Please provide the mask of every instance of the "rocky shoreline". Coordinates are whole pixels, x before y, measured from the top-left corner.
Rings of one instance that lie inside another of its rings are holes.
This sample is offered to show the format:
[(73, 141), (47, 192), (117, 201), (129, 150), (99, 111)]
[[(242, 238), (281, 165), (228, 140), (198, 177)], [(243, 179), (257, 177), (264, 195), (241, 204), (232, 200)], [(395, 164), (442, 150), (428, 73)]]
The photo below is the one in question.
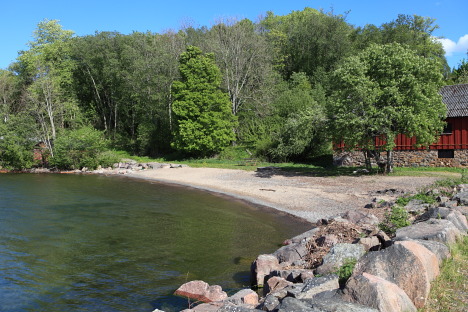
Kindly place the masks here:
[[(378, 228), (382, 215), (378, 213), (387, 210), (392, 206), (397, 196), (403, 195), (403, 191), (389, 189), (377, 192), (378, 197), (366, 206), (366, 211), (356, 209), (317, 221), (315, 228), (284, 242), (284, 246), (271, 254), (261, 255), (251, 264), (252, 287), (263, 287), (263, 296), (259, 298), (254, 290), (244, 289), (229, 297), (218, 285), (211, 286), (201, 281), (193, 281), (177, 290), (176, 294), (204, 302), (183, 311), (315, 311), (413, 311), (424, 306), (430, 287), (430, 282), (438, 275), (440, 262), (449, 255), (448, 245), (467, 233), (468, 227), (466, 220), (468, 201), (468, 185), (459, 185), (456, 189), (442, 192), (447, 196), (438, 196), (436, 206), (412, 201), (404, 208), (413, 215), (413, 224), (397, 230), (395, 237), (391, 238)], [(183, 168), (187, 166), (176, 164), (150, 163), (143, 164), (132, 161), (125, 161), (108, 168), (99, 168), (93, 171), (85, 169), (57, 173), (101, 174), (108, 175), (127, 175), (139, 178), (135, 173), (149, 171), (146, 169)], [(341, 276), (342, 272), (347, 270), (353, 273), (346, 282)], [(37, 173), (54, 172), (46, 169), (36, 169), (29, 172)], [(436, 189), (429, 192), (441, 192)]]
[[(284, 246), (271, 254), (260, 255), (252, 264), (251, 271), (252, 286), (263, 287), (263, 297), (259, 298), (254, 290), (244, 289), (230, 297), (218, 286), (210, 286), (201, 281), (193, 281), (181, 286), (175, 294), (205, 302), (184, 311), (248, 311), (291, 312), (295, 311), (328, 312), (350, 311), (361, 312), (380, 311), (384, 312), (397, 311), (414, 311), (425, 306), (432, 281), (439, 275), (439, 267), (444, 259), (451, 256), (448, 246), (467, 233), (468, 225), (466, 217), (468, 213), (468, 185), (458, 185), (449, 197), (447, 189), (443, 190), (444, 196), (437, 196), (437, 203), (431, 205), (416, 201), (409, 202), (404, 208), (412, 214), (413, 224), (397, 229), (393, 239), (378, 228), (379, 219), (371, 214), (349, 211), (337, 217), (318, 221), (315, 228), (286, 241)], [(379, 205), (384, 210), (395, 203), (374, 202), (369, 204), (369, 209)], [(342, 275), (347, 269), (350, 276), (344, 279)], [(432, 194), (442, 192), (438, 189), (428, 190)]]

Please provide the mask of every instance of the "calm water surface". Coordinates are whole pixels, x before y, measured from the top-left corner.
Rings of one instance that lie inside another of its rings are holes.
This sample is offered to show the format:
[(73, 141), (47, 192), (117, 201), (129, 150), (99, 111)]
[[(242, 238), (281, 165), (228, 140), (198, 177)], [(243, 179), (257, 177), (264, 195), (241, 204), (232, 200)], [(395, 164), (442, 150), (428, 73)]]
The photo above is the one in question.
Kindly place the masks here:
[(179, 285), (189, 280), (202, 279), (211, 284), (218, 284), (230, 292), (249, 284), (249, 264), (258, 254), (272, 252), (282, 240), (311, 228), (306, 224), (300, 224), (289, 218), (275, 213), (268, 213), (250, 205), (203, 192), (180, 187), (116, 177), (65, 175), (0, 174), (0, 311), (7, 312), (36, 311), (151, 311), (156, 308), (168, 311), (176, 311), (187, 308), (187, 300), (170, 295)]

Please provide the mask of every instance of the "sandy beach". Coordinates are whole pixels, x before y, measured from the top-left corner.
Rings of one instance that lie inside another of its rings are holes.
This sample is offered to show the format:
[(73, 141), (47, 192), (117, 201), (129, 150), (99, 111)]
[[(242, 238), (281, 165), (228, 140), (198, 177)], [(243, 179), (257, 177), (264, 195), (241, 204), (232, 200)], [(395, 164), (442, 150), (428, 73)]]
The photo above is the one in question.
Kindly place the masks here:
[(223, 194), (248, 201), (253, 203), (271, 207), (299, 217), (311, 222), (336, 215), (352, 209), (362, 209), (376, 197), (385, 199), (385, 195), (378, 194), (378, 191), (394, 189), (410, 192), (415, 191), (425, 185), (433, 183), (437, 178), (429, 177), (364, 176), (319, 177), (294, 174), (277, 170), (258, 172), (239, 170), (207, 168), (187, 168), (165, 168), (139, 171), (128, 174), (129, 177), (147, 179), (167, 183), (182, 185)]

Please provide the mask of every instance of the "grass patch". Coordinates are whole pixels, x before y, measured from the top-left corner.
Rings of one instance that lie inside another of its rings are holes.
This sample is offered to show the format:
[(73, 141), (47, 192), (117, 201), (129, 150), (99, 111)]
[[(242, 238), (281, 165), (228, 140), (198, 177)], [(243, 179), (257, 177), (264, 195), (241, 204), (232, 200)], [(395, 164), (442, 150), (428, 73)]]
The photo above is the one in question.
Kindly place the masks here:
[(451, 246), (452, 258), (445, 260), (442, 265), (441, 269), (441, 273), (437, 279), (431, 284), (431, 289), (427, 303), (424, 308), (419, 310), (421, 312), (433, 312), (437, 311), (464, 312), (468, 310), (468, 237), (466, 236)]

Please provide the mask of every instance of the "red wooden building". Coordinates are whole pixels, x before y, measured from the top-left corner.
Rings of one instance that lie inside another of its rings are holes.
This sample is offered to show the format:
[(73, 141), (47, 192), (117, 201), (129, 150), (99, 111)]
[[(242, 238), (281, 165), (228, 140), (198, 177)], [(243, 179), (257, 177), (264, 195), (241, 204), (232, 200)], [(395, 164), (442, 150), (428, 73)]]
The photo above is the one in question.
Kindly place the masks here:
[[(395, 141), (396, 145), (394, 152), (394, 164), (397, 166), (468, 166), (468, 84), (461, 84), (459, 85), (452, 85), (443, 87), (440, 92), (443, 102), (447, 107), (447, 124), (437, 143), (432, 144), (429, 148), (415, 148), (415, 138), (409, 138), (404, 135), (398, 135)], [(347, 157), (346, 164), (355, 165), (362, 165), (364, 160), (361, 152), (353, 152), (336, 155), (337, 159)]]

